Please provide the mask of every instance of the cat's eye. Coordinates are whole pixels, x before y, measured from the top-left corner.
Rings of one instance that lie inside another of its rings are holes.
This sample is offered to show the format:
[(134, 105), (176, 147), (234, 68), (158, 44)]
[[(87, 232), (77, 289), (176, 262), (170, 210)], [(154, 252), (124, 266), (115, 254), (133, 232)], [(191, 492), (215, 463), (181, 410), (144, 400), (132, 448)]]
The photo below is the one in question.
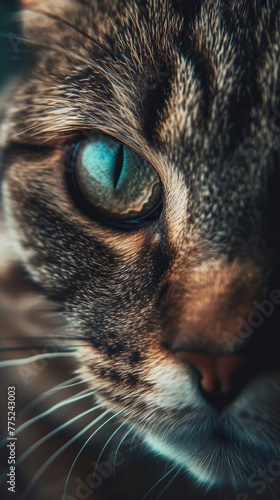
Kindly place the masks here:
[(94, 136), (80, 142), (74, 147), (72, 162), (76, 185), (88, 204), (112, 222), (129, 223), (135, 223), (155, 218), (160, 210), (162, 198), (162, 189), (160, 179), (151, 165), (139, 155), (120, 142), (109, 136)]

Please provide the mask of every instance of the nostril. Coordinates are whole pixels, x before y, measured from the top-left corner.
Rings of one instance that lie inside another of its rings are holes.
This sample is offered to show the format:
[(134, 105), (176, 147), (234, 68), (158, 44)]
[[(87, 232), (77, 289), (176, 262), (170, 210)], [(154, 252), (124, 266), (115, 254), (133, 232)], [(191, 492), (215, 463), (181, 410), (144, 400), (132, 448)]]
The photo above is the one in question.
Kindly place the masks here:
[(246, 357), (239, 355), (217, 355), (203, 352), (188, 350), (176, 350), (174, 353), (175, 357), (182, 362), (186, 363), (192, 367), (198, 375), (200, 390), (205, 399), (219, 411), (232, 402), (243, 386), (244, 375), (247, 370), (247, 361)]
[(221, 392), (218, 381), (216, 382), (214, 391), (210, 393), (211, 392), (205, 391), (200, 385), (200, 390), (202, 395), (207, 402), (214, 408), (219, 412), (223, 411), (224, 409), (232, 403), (240, 391), (233, 387), (232, 390), (228, 391), (227, 393)]
[[(232, 376), (231, 385), (230, 390), (226, 392), (222, 392), (218, 381), (216, 383), (213, 391), (211, 392), (204, 390), (200, 383), (199, 384), (201, 393), (204, 398), (215, 408), (219, 411), (222, 411), (224, 408), (232, 403), (240, 393), (244, 387), (255, 375), (259, 373), (259, 368), (249, 363), (245, 364), (236, 370)], [(199, 372), (197, 377), (200, 378)]]
[(209, 392), (213, 392), (217, 383), (219, 384), (221, 392), (224, 393), (231, 391), (232, 380), (233, 374), (242, 366), (246, 364), (246, 357), (239, 355), (217, 355), (208, 353), (185, 350), (178, 350), (174, 353), (176, 358), (183, 362), (191, 364), (197, 370), (201, 376), (201, 385), (204, 390)]

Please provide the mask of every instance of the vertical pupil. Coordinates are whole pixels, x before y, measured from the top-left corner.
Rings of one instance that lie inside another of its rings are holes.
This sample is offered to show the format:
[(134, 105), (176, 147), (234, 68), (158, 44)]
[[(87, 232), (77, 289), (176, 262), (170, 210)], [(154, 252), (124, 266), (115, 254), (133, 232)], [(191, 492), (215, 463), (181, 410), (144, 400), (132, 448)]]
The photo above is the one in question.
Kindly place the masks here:
[(114, 220), (137, 222), (139, 218), (144, 218), (151, 215), (159, 205), (162, 195), (161, 185), (157, 174), (149, 163), (140, 156), (118, 141), (108, 137), (103, 137), (99, 139), (91, 139), (78, 143), (73, 152), (74, 179), (80, 195), (98, 212)]
[(121, 174), (123, 167), (124, 154), (123, 149), (123, 145), (120, 145), (117, 156), (116, 161), (116, 163), (114, 173), (114, 187), (115, 189), (118, 187), (118, 183), (120, 179)]
[(98, 140), (87, 144), (82, 150), (79, 163), (81, 170), (84, 170), (84, 173), (90, 183), (95, 183), (106, 188), (110, 188), (116, 190), (120, 188), (120, 185), (126, 172), (124, 168), (124, 164), (126, 156), (123, 145), (111, 140), (111, 141)]

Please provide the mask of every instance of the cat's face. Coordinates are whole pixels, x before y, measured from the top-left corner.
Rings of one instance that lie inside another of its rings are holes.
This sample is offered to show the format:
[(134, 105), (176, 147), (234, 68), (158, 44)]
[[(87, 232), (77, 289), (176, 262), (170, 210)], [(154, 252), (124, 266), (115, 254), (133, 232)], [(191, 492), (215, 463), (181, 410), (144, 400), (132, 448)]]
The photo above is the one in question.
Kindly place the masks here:
[[(166, 0), (118, 2), (63, 0), (41, 6), (38, 1), (22, 2), (32, 9), (23, 16), (26, 30), (33, 23), (40, 28), (29, 40), (37, 55), (32, 70), (24, 74), (9, 108), (3, 129), (4, 143), (3, 162), (4, 170), (3, 197), (6, 220), (19, 257), (35, 281), (62, 306), (71, 331), (88, 339), (78, 352), (82, 376), (90, 377), (101, 401), (112, 410), (122, 410), (154, 449), (207, 483), (244, 481), (255, 469), (280, 457), (280, 356), (278, 347), (280, 316), (279, 216), (280, 10), (277, 2), (240, 1), (222, 6), (216, 2), (173, 2)], [(118, 181), (122, 175), (127, 186), (116, 197), (114, 184), (101, 179), (97, 202), (93, 172), (100, 147), (108, 160)], [(131, 215), (118, 217), (122, 203)], [(88, 169), (87, 157), (93, 162), (92, 170)]]

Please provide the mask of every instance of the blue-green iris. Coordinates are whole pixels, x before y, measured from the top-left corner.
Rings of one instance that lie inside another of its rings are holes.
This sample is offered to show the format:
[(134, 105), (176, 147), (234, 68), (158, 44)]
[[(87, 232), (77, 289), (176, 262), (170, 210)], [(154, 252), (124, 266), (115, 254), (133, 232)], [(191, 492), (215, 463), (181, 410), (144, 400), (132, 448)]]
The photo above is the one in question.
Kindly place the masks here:
[(74, 157), (76, 178), (80, 189), (88, 202), (108, 217), (128, 221), (145, 217), (153, 211), (160, 203), (162, 194), (161, 185), (158, 175), (150, 164), (137, 154), (118, 141), (108, 136), (104, 136), (100, 138), (91, 138), (80, 143), (77, 147)]
[(122, 152), (123, 148), (122, 144), (112, 140), (100, 140), (93, 142), (91, 142), (84, 147), (81, 156), (81, 162), (85, 167), (91, 179), (91, 182), (95, 182), (107, 188), (117, 187), (116, 179), (117, 175), (116, 171), (118, 164), (122, 158)]

